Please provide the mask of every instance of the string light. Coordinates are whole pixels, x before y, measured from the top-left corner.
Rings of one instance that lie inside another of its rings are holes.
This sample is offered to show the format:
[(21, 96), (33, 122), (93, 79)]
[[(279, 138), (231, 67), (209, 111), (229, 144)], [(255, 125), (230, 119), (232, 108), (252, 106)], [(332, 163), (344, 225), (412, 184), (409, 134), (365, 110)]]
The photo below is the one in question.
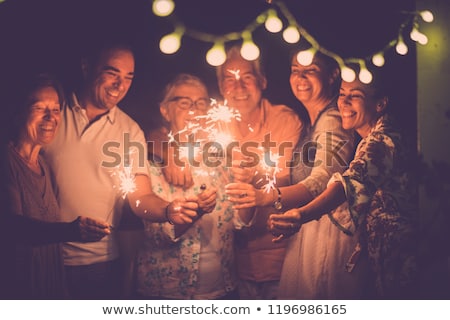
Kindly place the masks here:
[(206, 59), (209, 64), (213, 66), (218, 66), (222, 65), (225, 61), (226, 59), (226, 55), (223, 41), (217, 41), (213, 46), (207, 53), (206, 55)]
[(155, 15), (163, 17), (168, 16), (172, 13), (175, 7), (175, 3), (171, 0), (154, 0), (152, 6), (152, 10)]
[(297, 60), (300, 64), (304, 66), (308, 66), (312, 63), (314, 56), (317, 51), (317, 49), (313, 47), (311, 47), (311, 48), (307, 50), (301, 51), (297, 54)]
[(428, 10), (424, 10), (424, 11), (419, 12), (420, 15), (424, 21), (429, 23), (433, 21), (434, 19), (434, 17), (431, 11)]
[(168, 54), (172, 54), (178, 51), (181, 45), (181, 38), (184, 32), (184, 28), (181, 27), (177, 27), (174, 32), (165, 36), (161, 39), (159, 44), (160, 50), (164, 53)]
[(283, 24), (281, 20), (279, 18), (275, 10), (269, 8), (267, 16), (267, 20), (265, 22), (265, 28), (270, 32), (275, 33), (279, 32), (283, 28)]
[(418, 42), (418, 43), (423, 45), (427, 44), (428, 40), (427, 36), (419, 31), (417, 25), (414, 25), (414, 26), (411, 31), (410, 36), (410, 38), (414, 41)]
[(247, 31), (245, 31), (242, 36), (243, 40), (243, 44), (240, 51), (242, 57), (247, 60), (252, 61), (258, 58), (260, 54), (260, 50), (259, 49), (252, 40), (251, 33)]
[(395, 48), (396, 52), (401, 55), (406, 55), (408, 51), (408, 48), (403, 39), (402, 35), (400, 34)]
[(380, 52), (381, 53), (377, 53), (372, 56), (372, 62), (375, 66), (380, 67), (382, 67), (385, 63), (385, 61), (384, 54)]
[(291, 25), (283, 31), (283, 39), (287, 42), (293, 44), (293, 43), (297, 43), (300, 39), (300, 34), (297, 27), (295, 25)]
[(356, 78), (356, 74), (354, 70), (344, 65), (342, 66), (341, 67), (341, 76), (344, 81), (349, 82), (353, 82)]
[[(248, 24), (243, 30), (220, 35), (211, 34), (187, 28), (180, 22), (173, 18), (175, 25), (182, 25), (183, 28), (178, 27), (174, 33), (164, 36), (160, 42), (161, 51), (168, 54), (175, 53), (180, 48), (182, 36), (188, 36), (199, 41), (210, 42), (213, 46), (206, 52), (206, 61), (213, 66), (222, 65), (226, 58), (224, 48), (225, 43), (229, 41), (242, 40), (241, 55), (248, 60), (258, 59), (261, 51), (252, 39), (252, 33), (263, 24), (269, 32), (275, 33), (281, 31), (285, 20), (288, 27), (283, 30), (282, 37), (287, 43), (292, 44), (302, 41), (308, 42), (312, 48), (299, 53), (297, 58), (301, 64), (306, 65), (310, 64), (316, 52), (320, 52), (336, 60), (340, 64), (342, 78), (346, 81), (353, 81), (356, 77), (356, 72), (346, 65), (357, 62), (360, 66), (359, 77), (361, 81), (372, 81), (372, 75), (367, 67), (365, 62), (370, 62), (377, 67), (382, 67), (385, 63), (385, 53), (394, 48), (398, 54), (403, 55), (408, 54), (408, 47), (403, 38), (406, 28), (411, 28), (409, 32), (411, 39), (423, 45), (428, 42), (427, 36), (419, 31), (419, 19), (429, 23), (435, 19), (430, 10), (410, 12), (402, 12), (409, 17), (400, 25), (397, 37), (389, 41), (387, 45), (382, 49), (365, 57), (357, 58), (344, 58), (320, 45), (312, 35), (300, 25), (282, 1), (266, 1), (272, 7), (258, 15), (256, 19)], [(171, 0), (154, 0), (153, 5), (157, 2), (174, 2)]]
[(365, 84), (368, 84), (372, 82), (373, 77), (369, 70), (368, 70), (364, 61), (365, 60), (360, 60), (360, 71), (358, 77), (361, 82)]

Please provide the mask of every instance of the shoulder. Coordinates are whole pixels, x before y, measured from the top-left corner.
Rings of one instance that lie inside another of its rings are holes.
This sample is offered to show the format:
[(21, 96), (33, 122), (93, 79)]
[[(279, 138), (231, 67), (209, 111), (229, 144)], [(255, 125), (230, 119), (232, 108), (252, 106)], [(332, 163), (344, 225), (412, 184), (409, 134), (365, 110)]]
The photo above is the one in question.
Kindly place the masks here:
[(353, 132), (349, 130), (345, 130), (342, 126), (342, 121), (341, 116), (337, 108), (338, 107), (330, 107), (321, 114), (319, 118), (318, 118), (314, 127), (314, 135), (316, 135), (325, 132), (329, 132), (339, 136), (353, 139)]
[(141, 128), (140, 126), (133, 118), (123, 111), (120, 107), (116, 106), (115, 109), (116, 114), (115, 115), (117, 123), (122, 126), (125, 126), (131, 129), (140, 130), (141, 132)]
[(320, 117), (317, 120), (316, 126), (319, 127), (337, 127), (342, 128), (342, 120), (341, 116), (337, 107), (330, 107), (322, 113)]
[(263, 102), (263, 106), (266, 118), (266, 120), (272, 124), (290, 128), (295, 127), (302, 127), (302, 122), (300, 118), (296, 112), (291, 108), (285, 105), (280, 104), (276, 105), (271, 104), (268, 100), (264, 99)]

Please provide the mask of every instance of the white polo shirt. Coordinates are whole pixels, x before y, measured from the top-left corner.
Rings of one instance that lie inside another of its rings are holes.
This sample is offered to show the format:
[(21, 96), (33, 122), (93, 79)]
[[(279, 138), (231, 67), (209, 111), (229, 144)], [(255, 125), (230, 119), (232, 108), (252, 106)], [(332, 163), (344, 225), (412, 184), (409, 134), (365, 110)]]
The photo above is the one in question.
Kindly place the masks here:
[[(65, 106), (62, 111), (60, 125), (56, 138), (44, 151), (44, 156), (50, 167), (55, 181), (56, 193), (63, 221), (71, 222), (80, 215), (98, 218), (117, 228), (121, 216), (123, 201), (123, 194), (119, 180), (120, 176), (126, 173), (125, 167), (129, 167), (132, 175), (137, 173), (147, 175), (147, 147), (143, 132), (137, 123), (116, 106), (90, 125), (85, 110), (81, 108), (74, 93), (69, 106)], [(113, 260), (119, 256), (116, 235), (118, 229), (113, 229), (111, 235), (104, 237), (101, 241), (90, 243), (71, 242), (63, 244), (65, 265), (83, 265)]]

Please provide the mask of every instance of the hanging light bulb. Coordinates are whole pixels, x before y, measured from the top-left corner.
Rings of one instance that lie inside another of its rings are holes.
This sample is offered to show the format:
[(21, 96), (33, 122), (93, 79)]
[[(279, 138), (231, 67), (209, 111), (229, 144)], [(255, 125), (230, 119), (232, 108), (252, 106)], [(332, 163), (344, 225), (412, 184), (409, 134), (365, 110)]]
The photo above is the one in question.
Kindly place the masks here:
[(176, 52), (177, 52), (180, 47), (182, 34), (184, 33), (184, 28), (178, 27), (177, 27), (175, 31), (161, 38), (159, 45), (161, 51), (166, 54), (172, 54)]
[(218, 66), (222, 65), (225, 61), (226, 59), (226, 55), (224, 47), (224, 43), (221, 41), (217, 41), (207, 53), (206, 55), (206, 59), (209, 64), (213, 66)]
[(423, 10), (425, 11), (421, 11), (420, 14), (421, 17), (424, 21), (429, 23), (433, 21), (434, 19), (434, 17), (431, 11), (427, 10)]
[(406, 45), (403, 40), (403, 38), (400, 34), (395, 48), (397, 53), (401, 55), (406, 55), (408, 51), (408, 47)]
[(314, 56), (317, 50), (313, 47), (311, 47), (311, 48), (307, 50), (301, 51), (297, 54), (297, 60), (301, 65), (305, 66), (309, 66), (312, 62), (314, 58)]
[(293, 43), (297, 43), (300, 39), (300, 34), (297, 27), (292, 25), (291, 25), (283, 31), (283, 39), (287, 42), (293, 44)]
[(241, 56), (245, 59), (249, 61), (252, 61), (258, 58), (260, 54), (260, 50), (259, 50), (258, 46), (256, 46), (252, 39), (251, 33), (248, 31), (244, 31), (242, 35), (243, 39), (243, 44), (240, 51)]
[(164, 17), (169, 15), (173, 12), (175, 5), (173, 1), (171, 0), (154, 0), (152, 6), (153, 13), (158, 16)]
[(368, 84), (372, 82), (373, 78), (372, 74), (371, 73), (367, 68), (364, 61), (361, 61), (360, 64), (360, 71), (358, 77), (361, 82), (365, 84)]
[(274, 9), (270, 9), (269, 11), (268, 9), (268, 16), (265, 22), (265, 27), (269, 32), (276, 33), (282, 30), (283, 25), (282, 21), (278, 18), (276, 11)]
[(372, 56), (372, 62), (375, 66), (380, 67), (384, 66), (385, 60), (383, 53), (377, 53)]
[(428, 39), (426, 35), (420, 32), (417, 28), (417, 26), (414, 26), (410, 34), (410, 38), (415, 41), (423, 45), (425, 45), (428, 41)]
[(356, 74), (353, 69), (350, 68), (344, 65), (345, 66), (341, 66), (341, 77), (344, 81), (348, 82), (352, 82), (355, 80), (356, 76)]

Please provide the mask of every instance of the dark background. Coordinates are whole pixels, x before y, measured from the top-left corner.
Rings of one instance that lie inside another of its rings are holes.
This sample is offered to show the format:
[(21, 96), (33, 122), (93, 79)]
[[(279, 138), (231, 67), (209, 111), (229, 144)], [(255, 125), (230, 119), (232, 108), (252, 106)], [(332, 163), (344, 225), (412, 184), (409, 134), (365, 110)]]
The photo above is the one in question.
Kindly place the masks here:
[[(5, 104), (3, 98), (20, 86), (23, 74), (39, 70), (49, 70), (57, 73), (68, 87), (73, 84), (79, 75), (79, 58), (82, 52), (97, 42), (107, 39), (128, 40), (136, 47), (136, 76), (128, 95), (119, 105), (147, 131), (157, 125), (160, 118), (158, 104), (160, 92), (166, 83), (178, 72), (188, 72), (200, 76), (208, 84), (211, 96), (219, 99), (214, 68), (206, 63), (205, 53), (213, 45), (184, 36), (178, 53), (166, 55), (159, 51), (159, 41), (161, 37), (173, 31), (173, 18), (183, 22), (188, 28), (218, 35), (242, 30), (262, 12), (272, 5), (262, 0), (175, 0), (176, 8), (172, 17), (157, 17), (152, 12), (150, 0), (7, 0), (0, 4), (0, 109), (14, 106)], [(322, 46), (346, 58), (355, 57), (369, 57), (386, 46), (391, 40), (397, 38), (399, 28), (408, 17), (403, 11), (415, 11), (415, 0), (285, 0), (284, 2), (301, 26), (307, 30)], [(415, 46), (410, 39), (408, 26), (403, 35), (409, 49), (407, 56), (400, 56), (392, 49), (386, 53), (386, 63), (382, 68), (387, 74), (392, 93), (390, 108), (397, 118), (411, 148), (415, 151), (417, 143), (417, 68)], [(253, 39), (260, 48), (268, 80), (268, 88), (264, 94), (274, 103), (287, 104), (303, 116), (302, 107), (291, 93), (289, 82), (290, 61), (289, 52), (294, 46), (283, 41), (281, 33), (271, 34), (261, 27), (253, 33)], [(424, 272), (427, 290), (423, 296), (440, 296), (434, 287), (442, 286), (448, 298), (446, 271), (440, 273)], [(440, 177), (441, 170), (428, 179), (433, 187)], [(439, 249), (430, 249), (430, 255), (440, 256)], [(2, 116), (2, 126), (8, 127), (8, 117)], [(374, 68), (369, 61), (368, 68)], [(442, 241), (442, 246), (449, 242)]]
[[(166, 55), (159, 51), (159, 41), (162, 36), (173, 31), (172, 20), (182, 21), (188, 28), (219, 35), (235, 31), (241, 31), (262, 12), (272, 5), (262, 0), (175, 0), (175, 11), (172, 17), (157, 17), (152, 13), (151, 0), (8, 0), (0, 4), (0, 56), (1, 90), (6, 93), (19, 84), (23, 73), (35, 70), (52, 70), (69, 86), (78, 76), (78, 63), (80, 54), (93, 43), (107, 39), (126, 39), (135, 46), (137, 62), (135, 80), (127, 96), (120, 105), (127, 112), (140, 124), (145, 131), (157, 125), (159, 118), (158, 99), (163, 86), (177, 72), (190, 72), (203, 78), (210, 87), (211, 96), (219, 98), (214, 68), (206, 63), (205, 53), (213, 45), (184, 36), (178, 53)], [(321, 45), (345, 58), (352, 57), (369, 57), (397, 37), (399, 28), (408, 16), (401, 12), (414, 10), (414, 0), (386, 0), (372, 1), (350, 0), (285, 0), (285, 4), (301, 26), (305, 28)], [(282, 39), (281, 32), (274, 34), (267, 32), (262, 25), (253, 34), (254, 41), (260, 48), (269, 83), (265, 94), (274, 103), (281, 103), (289, 105), (303, 116), (302, 107), (291, 93), (289, 83), (289, 52), (293, 47)], [(416, 78), (415, 51), (406, 33), (406, 41), (409, 45), (409, 54), (400, 57), (393, 49), (388, 52), (383, 70), (388, 72), (395, 86), (391, 107), (402, 119), (402, 126), (415, 145), (416, 137)]]

